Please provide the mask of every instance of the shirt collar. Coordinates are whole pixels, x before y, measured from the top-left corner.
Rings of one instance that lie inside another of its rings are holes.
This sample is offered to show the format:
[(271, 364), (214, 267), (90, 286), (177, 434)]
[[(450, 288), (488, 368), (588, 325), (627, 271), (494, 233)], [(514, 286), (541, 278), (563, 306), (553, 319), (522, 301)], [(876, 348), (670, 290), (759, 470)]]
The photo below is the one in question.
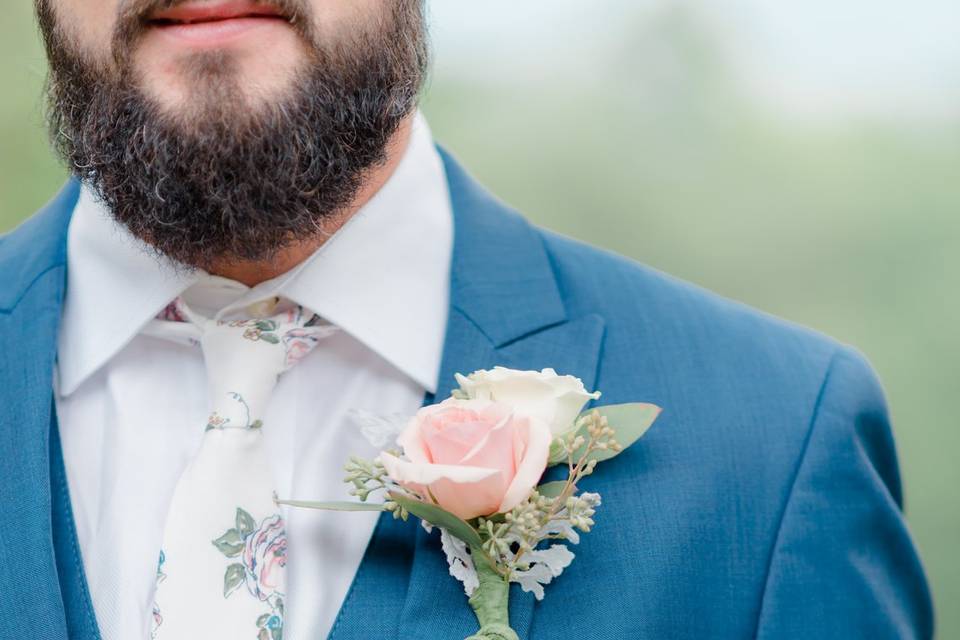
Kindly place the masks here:
[(436, 389), (449, 303), (449, 273), (453, 239), (452, 211), (444, 167), (424, 118), (418, 112), (405, 154), (387, 182), (350, 220), (305, 261), (291, 271), (251, 289), (234, 281), (184, 269), (157, 255), (118, 224), (87, 187), (82, 190), (71, 221), (68, 238), (68, 285), (59, 337), (58, 393), (68, 396), (118, 352), (170, 301), (178, 296), (207, 301), (207, 312), (225, 313), (259, 299), (279, 294), (316, 312), (348, 333), (430, 392)]

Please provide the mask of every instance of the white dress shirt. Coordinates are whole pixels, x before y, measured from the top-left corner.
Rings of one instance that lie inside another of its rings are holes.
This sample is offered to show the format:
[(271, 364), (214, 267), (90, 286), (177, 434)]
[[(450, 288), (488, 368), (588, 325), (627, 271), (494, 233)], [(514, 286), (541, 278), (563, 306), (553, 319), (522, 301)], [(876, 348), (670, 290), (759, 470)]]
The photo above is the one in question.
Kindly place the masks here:
[[(251, 289), (235, 281), (179, 269), (152, 255), (113, 220), (89, 190), (83, 189), (70, 225), (68, 243), (68, 286), (59, 338), (57, 409), (73, 509), (88, 584), (103, 640), (148, 638), (157, 562), (167, 510), (177, 480), (199, 445), (208, 410), (204, 364), (200, 350), (142, 335), (141, 328), (178, 294), (193, 308), (211, 317), (278, 294), (309, 308), (342, 329), (281, 378), (266, 413), (264, 434), (280, 496), (298, 499), (351, 500), (343, 480), (343, 464), (351, 454), (373, 457), (378, 450), (362, 436), (351, 411), (412, 415), (437, 382), (447, 316), (452, 235), (452, 216), (446, 177), (426, 123), (418, 114), (407, 150), (393, 175), (376, 195), (309, 259), (288, 273)], [(288, 586), (285, 637), (295, 640), (325, 637), (331, 629), (372, 533), (377, 513), (337, 513), (288, 509)]]

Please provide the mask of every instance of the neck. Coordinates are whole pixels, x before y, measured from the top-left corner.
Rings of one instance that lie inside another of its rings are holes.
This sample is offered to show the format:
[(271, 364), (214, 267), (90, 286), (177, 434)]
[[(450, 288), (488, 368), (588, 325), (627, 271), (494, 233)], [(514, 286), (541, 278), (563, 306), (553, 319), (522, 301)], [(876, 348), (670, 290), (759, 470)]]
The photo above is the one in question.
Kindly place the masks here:
[(314, 236), (284, 248), (268, 261), (237, 261), (225, 260), (214, 263), (209, 269), (210, 273), (237, 281), (251, 287), (276, 277), (291, 270), (310, 256), (364, 206), (383, 186), (395, 170), (407, 148), (412, 128), (414, 115), (410, 114), (401, 124), (387, 145), (385, 162), (372, 168), (365, 177), (363, 184), (353, 201), (342, 211), (327, 221), (322, 232)]

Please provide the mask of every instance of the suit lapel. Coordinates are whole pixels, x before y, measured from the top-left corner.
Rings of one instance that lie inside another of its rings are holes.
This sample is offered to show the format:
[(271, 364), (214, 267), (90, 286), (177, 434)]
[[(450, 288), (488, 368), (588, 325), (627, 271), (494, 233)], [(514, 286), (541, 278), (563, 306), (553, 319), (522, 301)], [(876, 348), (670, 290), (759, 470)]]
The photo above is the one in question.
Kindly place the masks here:
[[(594, 383), (604, 331), (603, 319), (593, 314), (569, 318), (539, 233), (517, 214), (505, 208), (465, 174), (450, 156), (441, 151), (450, 187), (455, 222), (454, 247), (451, 269), (451, 298), (443, 358), (436, 399), (447, 398), (454, 383), (454, 374), (500, 365), (520, 369), (539, 369), (548, 367), (580, 377), (589, 389)], [(476, 631), (477, 625), (460, 583), (450, 576), (437, 534), (428, 535), (417, 522), (397, 523), (387, 514), (383, 515), (331, 634), (330, 640), (358, 640), (369, 637), (432, 640), (464, 638)], [(535, 600), (514, 585), (511, 594), (511, 621), (521, 638), (528, 638)], [(434, 402), (434, 397), (427, 395), (426, 403)]]
[(87, 584), (82, 558), (80, 552), (62, 449), (57, 418), (54, 414), (52, 418), (50, 441), (50, 471), (51, 475), (53, 540), (62, 601), (70, 640), (97, 640), (101, 638)]
[(0, 510), (0, 592), (7, 594), (8, 605), (0, 609), (0, 628), (30, 630), (29, 637), (41, 639), (68, 637), (54, 549), (54, 534), (51, 521), (52, 505), (50, 442), (52, 414), (52, 383), (58, 326), (66, 276), (66, 230), (78, 187), (71, 183), (52, 203), (17, 230), (0, 240), (0, 272), (8, 279), (0, 295), (0, 403), (0, 474), (4, 508)]

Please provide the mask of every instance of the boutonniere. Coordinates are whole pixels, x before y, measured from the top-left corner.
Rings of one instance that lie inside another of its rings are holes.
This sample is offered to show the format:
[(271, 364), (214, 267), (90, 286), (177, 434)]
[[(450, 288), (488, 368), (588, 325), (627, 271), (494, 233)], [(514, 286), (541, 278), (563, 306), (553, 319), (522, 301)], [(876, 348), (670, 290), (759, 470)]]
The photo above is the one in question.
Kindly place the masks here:
[[(467, 640), (518, 640), (508, 618), (509, 584), (515, 583), (541, 600), (546, 586), (575, 559), (567, 544), (578, 544), (581, 534), (591, 531), (601, 495), (580, 490), (581, 481), (594, 472), (598, 463), (614, 457), (641, 437), (660, 414), (660, 407), (639, 403), (602, 406), (583, 412), (585, 404), (600, 397), (600, 392), (588, 393), (579, 379), (552, 371), (518, 371), (499, 367), (456, 376), (460, 387), (440, 403), (423, 407), (405, 426), (396, 441), (402, 449), (382, 452), (375, 461), (352, 457), (346, 466), (346, 478), (359, 502), (282, 502), (294, 506), (346, 511), (385, 510), (405, 520), (412, 514), (430, 531), (437, 527), (452, 575), (461, 581), (481, 628)], [(566, 478), (539, 484), (546, 468), (563, 464)], [(382, 502), (371, 500), (374, 495), (382, 496)]]

